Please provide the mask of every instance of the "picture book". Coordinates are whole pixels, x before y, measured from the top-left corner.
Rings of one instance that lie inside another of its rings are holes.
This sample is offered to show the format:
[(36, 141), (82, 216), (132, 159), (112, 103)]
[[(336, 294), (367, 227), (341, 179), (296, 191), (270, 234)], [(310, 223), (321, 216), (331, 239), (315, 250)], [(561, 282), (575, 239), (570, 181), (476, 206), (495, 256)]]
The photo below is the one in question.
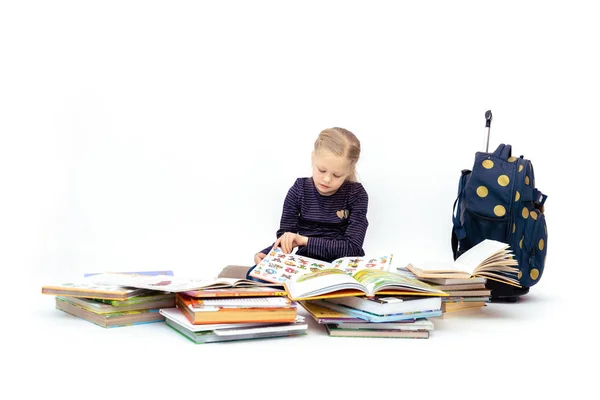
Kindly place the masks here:
[(127, 326), (145, 323), (158, 322), (164, 321), (164, 317), (159, 312), (159, 308), (133, 311), (123, 311), (112, 313), (102, 314), (91, 311), (71, 302), (71, 298), (56, 296), (56, 308), (74, 316), (88, 321), (105, 328)]
[(42, 294), (67, 296), (78, 297), (102, 299), (109, 299), (126, 300), (143, 294), (147, 294), (148, 290), (139, 288), (125, 287), (111, 283), (97, 283), (87, 280), (90, 278), (85, 278), (78, 282), (65, 283), (54, 285), (46, 285), (42, 287)]
[[(266, 322), (251, 322), (239, 323), (199, 324), (192, 324), (179, 308), (164, 308), (159, 311), (165, 318), (179, 325), (181, 325), (194, 332), (211, 331), (223, 329), (233, 329), (253, 327), (272, 326), (277, 324)], [(295, 323), (304, 322), (305, 317), (298, 315), (294, 321)], [(281, 323), (282, 325), (290, 323), (289, 321), (284, 323)]]
[(174, 301), (175, 295), (174, 293), (164, 292), (146, 291), (147, 294), (143, 294), (126, 300), (121, 300), (95, 299), (94, 300), (117, 307), (124, 307), (134, 305), (144, 304), (145, 305), (149, 303), (168, 299)]
[(271, 250), (267, 256), (250, 272), (250, 276), (269, 282), (281, 284), (297, 276), (326, 269), (335, 269), (350, 274), (363, 269), (387, 271), (392, 261), (393, 254), (374, 257), (367, 256), (359, 257), (345, 257), (337, 259), (331, 262), (327, 262), (307, 257), (294, 254), (284, 254), (280, 247)]
[(470, 249), (457, 258), (453, 263), (443, 264), (429, 264), (417, 265), (409, 264), (405, 267), (420, 279), (441, 278), (459, 278), (466, 279), (476, 277), (481, 277), (494, 280), (514, 286), (520, 287), (517, 275), (519, 271), (517, 261), (513, 256), (508, 244), (493, 240), (486, 239)]
[(434, 330), (434, 326), (433, 322), (423, 318), (415, 320), (409, 320), (393, 322), (373, 323), (363, 321), (358, 323), (352, 322), (339, 322), (334, 324), (339, 328), (348, 329), (391, 330), (425, 330), (430, 331)]
[(442, 310), (444, 314), (450, 312), (463, 310), (480, 309), (486, 306), (486, 302), (455, 302), (451, 303), (442, 303)]
[(375, 323), (394, 322), (405, 320), (434, 317), (442, 315), (441, 308), (429, 310), (384, 315), (379, 315), (368, 312), (332, 302), (328, 298), (323, 300), (316, 300), (317, 304), (339, 311), (348, 315), (356, 317), (366, 321)]
[(462, 284), (455, 284), (441, 285), (433, 284), (431, 285), (435, 287), (446, 292), (454, 290), (465, 290), (486, 289), (485, 284), (486, 283), (464, 283)]
[[(270, 322), (274, 323), (281, 322), (293, 322), (297, 314), (297, 307), (294, 302), (285, 307), (280, 306), (274, 307), (261, 305), (249, 308), (233, 307), (217, 307), (206, 309), (199, 309), (193, 305), (192, 301), (195, 299), (180, 293), (176, 297), (176, 305), (184, 314), (192, 324), (240, 323), (245, 322)], [(280, 300), (288, 300), (283, 298), (276, 298)]]
[(277, 287), (261, 286), (254, 286), (252, 287), (236, 287), (228, 288), (206, 289), (193, 290), (182, 292), (191, 297), (200, 298), (238, 297), (253, 297), (276, 296), (287, 296), (287, 292), (282, 288), (278, 286)]
[(446, 292), (449, 296), (458, 297), (487, 297), (491, 296), (491, 290), (489, 289), (476, 289), (474, 290), (446, 290)]
[[(133, 274), (152, 275), (150, 276), (159, 275), (168, 275), (172, 276), (173, 275), (173, 271), (169, 270), (153, 270), (151, 271), (136, 271), (124, 272), (120, 272), (112, 271), (115, 273)], [(94, 275), (98, 275), (105, 272), (98, 272), (96, 273), (84, 273), (84, 277), (92, 276)]]
[(292, 301), (286, 297), (251, 297), (247, 298), (241, 297), (230, 298), (202, 299), (189, 297), (190, 306), (193, 311), (203, 310), (201, 311), (217, 310), (223, 308), (288, 308), (293, 306)]
[(283, 284), (292, 300), (307, 300), (323, 298), (356, 296), (361, 295), (366, 295), (370, 297), (380, 294), (434, 296), (446, 296), (444, 292), (416, 279), (412, 279), (393, 272), (379, 270), (363, 269), (356, 272), (352, 275), (338, 269), (324, 269), (319, 271), (297, 276)]
[(367, 337), (390, 338), (417, 338), (426, 339), (430, 337), (430, 330), (394, 330), (372, 329), (348, 329), (337, 326), (333, 324), (325, 324), (329, 336), (336, 337)]
[(329, 298), (328, 302), (342, 305), (356, 309), (361, 310), (378, 315), (386, 315), (411, 312), (417, 312), (435, 310), (441, 309), (441, 297), (394, 296), (396, 297), (378, 296), (371, 298), (353, 296), (355, 297)]
[(108, 284), (171, 292), (180, 292), (196, 290), (227, 288), (255, 287), (268, 286), (281, 286), (268, 283), (263, 283), (245, 279), (225, 278), (203, 279), (178, 276), (164, 275), (127, 274), (123, 273), (102, 273), (104, 274), (94, 275), (87, 278), (97, 283)]
[(206, 329), (207, 325), (203, 328), (200, 326), (191, 324), (183, 314), (177, 309), (169, 309), (167, 310), (161, 310), (166, 319), (166, 325), (193, 342), (198, 344), (239, 340), (258, 339), (303, 335), (307, 333), (308, 326), (302, 317), (298, 317), (293, 321), (285, 323), (271, 323), (255, 324), (244, 326), (242, 324), (228, 325), (223, 324), (215, 325), (210, 325), (210, 329)]
[(349, 315), (342, 312), (338, 311), (316, 304), (316, 301), (300, 301), (299, 303), (313, 318), (317, 323), (322, 324), (332, 323), (347, 322), (365, 322), (362, 319), (355, 317)]
[[(157, 308), (166, 308), (175, 306), (175, 294), (169, 294), (169, 296), (161, 299), (153, 300), (142, 302), (132, 303), (128, 305), (115, 305), (107, 303), (105, 301), (87, 298), (82, 298), (72, 297), (68, 299), (71, 304), (79, 306), (89, 311), (99, 314), (108, 314), (126, 311), (133, 311)], [(111, 303), (118, 303), (118, 301), (111, 301)], [(155, 296), (147, 296), (151, 298)]]

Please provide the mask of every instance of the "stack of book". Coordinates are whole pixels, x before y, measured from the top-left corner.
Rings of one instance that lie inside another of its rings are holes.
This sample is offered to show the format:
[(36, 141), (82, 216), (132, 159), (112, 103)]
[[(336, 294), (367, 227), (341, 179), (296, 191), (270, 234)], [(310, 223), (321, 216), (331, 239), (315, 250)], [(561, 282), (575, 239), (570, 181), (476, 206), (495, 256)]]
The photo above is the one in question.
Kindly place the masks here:
[(297, 315), (297, 303), (287, 298), (287, 292), (278, 284), (262, 283), (244, 279), (223, 278), (199, 279), (169, 276), (149, 276), (114, 274), (103, 274), (92, 277), (97, 282), (125, 285), (138, 288), (150, 289), (158, 287), (175, 293), (175, 307), (165, 308), (159, 311), (169, 327), (196, 343), (206, 343), (246, 339), (289, 336), (305, 334), (308, 328), (302, 317)]
[(431, 278), (426, 280), (433, 286), (447, 293), (448, 297), (442, 298), (442, 312), (445, 313), (464, 310), (480, 309), (490, 302), (491, 290), (486, 288), (485, 283), (487, 279), (480, 277), (475, 277), (470, 279), (448, 278)]
[(118, 285), (94, 283), (85, 280), (81, 282), (42, 286), (42, 294), (55, 295), (56, 308), (74, 316), (88, 321), (105, 328), (127, 326), (147, 323), (164, 321), (164, 317), (158, 312), (162, 308), (173, 307), (175, 303), (175, 295), (167, 292), (119, 286)]
[(441, 304), (440, 297), (392, 296), (370, 298), (353, 296), (306, 301), (300, 303), (318, 323), (324, 324), (329, 336), (340, 337), (376, 337), (399, 338), (428, 338), (434, 326), (427, 318), (441, 315)]
[(441, 297), (447, 294), (424, 282), (389, 271), (363, 269), (351, 275), (335, 269), (326, 269), (295, 277), (284, 284), (290, 298), (299, 302), (316, 321), (325, 324), (329, 336), (428, 338), (434, 325), (426, 318), (442, 315), (441, 306)]
[(485, 239), (458, 257), (454, 262), (446, 263), (426, 263), (418, 265), (411, 264), (397, 270), (406, 276), (412, 276), (422, 281), (428, 282), (449, 295), (443, 299), (442, 309), (444, 313), (461, 310), (480, 309), (490, 301), (491, 291), (486, 288), (486, 280), (493, 280), (509, 285), (520, 287), (518, 279), (518, 264), (508, 244), (493, 240)]
[[(176, 308), (161, 310), (166, 319), (166, 324), (184, 336), (196, 343), (204, 343), (301, 335), (306, 334), (308, 327), (302, 316), (297, 315), (297, 304), (286, 297), (286, 292), (280, 288), (263, 286), (249, 287), (233, 287), (240, 280), (231, 280), (232, 287), (215, 289), (200, 289), (176, 293)], [(220, 278), (221, 281), (229, 278)]]

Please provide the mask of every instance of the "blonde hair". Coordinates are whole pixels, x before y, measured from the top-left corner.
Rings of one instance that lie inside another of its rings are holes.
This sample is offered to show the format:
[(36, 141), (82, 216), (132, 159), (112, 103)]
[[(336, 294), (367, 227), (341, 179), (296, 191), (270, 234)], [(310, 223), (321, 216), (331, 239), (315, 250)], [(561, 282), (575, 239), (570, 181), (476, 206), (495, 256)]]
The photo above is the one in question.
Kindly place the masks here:
[(316, 152), (322, 149), (327, 150), (336, 155), (346, 157), (350, 162), (351, 170), (347, 180), (353, 182), (357, 181), (355, 166), (359, 159), (361, 149), (359, 140), (353, 133), (343, 128), (333, 127), (321, 131), (314, 145), (314, 150)]

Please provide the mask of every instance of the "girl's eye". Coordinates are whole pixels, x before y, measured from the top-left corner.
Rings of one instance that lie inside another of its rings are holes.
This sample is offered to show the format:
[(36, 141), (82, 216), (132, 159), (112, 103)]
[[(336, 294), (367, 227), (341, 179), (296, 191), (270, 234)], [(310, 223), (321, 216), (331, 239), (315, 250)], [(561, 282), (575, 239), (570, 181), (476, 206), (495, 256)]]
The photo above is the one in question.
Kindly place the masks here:
[(340, 178), (342, 177), (334, 174), (333, 176), (336, 178)]
[(323, 170), (319, 169), (319, 170), (321, 173), (325, 173), (327, 171)]

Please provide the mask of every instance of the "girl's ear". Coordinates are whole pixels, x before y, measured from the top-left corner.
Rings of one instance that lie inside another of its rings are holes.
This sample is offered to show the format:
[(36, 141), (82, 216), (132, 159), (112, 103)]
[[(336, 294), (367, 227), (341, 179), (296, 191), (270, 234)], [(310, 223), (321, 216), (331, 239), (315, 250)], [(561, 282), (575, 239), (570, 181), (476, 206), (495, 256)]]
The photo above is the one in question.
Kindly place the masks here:
[(311, 154), (311, 164), (314, 164), (314, 151), (312, 151)]

